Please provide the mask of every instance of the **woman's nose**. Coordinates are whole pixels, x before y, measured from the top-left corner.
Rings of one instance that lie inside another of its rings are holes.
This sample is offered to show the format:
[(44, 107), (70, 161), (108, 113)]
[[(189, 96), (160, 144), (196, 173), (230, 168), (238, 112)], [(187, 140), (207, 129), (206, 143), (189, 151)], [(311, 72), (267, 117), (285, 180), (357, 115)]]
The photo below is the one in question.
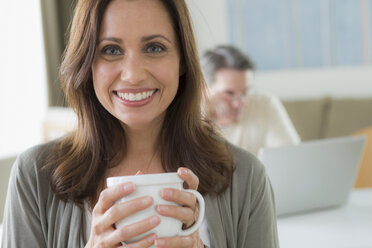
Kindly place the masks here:
[(122, 65), (121, 74), (120, 76), (121, 80), (126, 82), (130, 84), (137, 84), (142, 81), (145, 80), (147, 75), (146, 72), (143, 62), (139, 56), (133, 55), (128, 55), (123, 61)]

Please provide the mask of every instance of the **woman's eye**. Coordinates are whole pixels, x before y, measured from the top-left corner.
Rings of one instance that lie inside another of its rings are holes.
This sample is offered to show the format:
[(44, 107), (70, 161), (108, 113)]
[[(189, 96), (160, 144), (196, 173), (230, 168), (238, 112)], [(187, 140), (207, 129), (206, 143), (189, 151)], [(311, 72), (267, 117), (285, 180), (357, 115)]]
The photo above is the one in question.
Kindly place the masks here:
[(122, 54), (121, 51), (121, 49), (117, 47), (111, 46), (107, 46), (109, 47), (105, 47), (102, 52), (104, 53), (102, 54), (113, 56), (117, 56)]
[(166, 50), (165, 49), (165, 48), (159, 45), (151, 45), (147, 47), (146, 50), (147, 53), (160, 53)]

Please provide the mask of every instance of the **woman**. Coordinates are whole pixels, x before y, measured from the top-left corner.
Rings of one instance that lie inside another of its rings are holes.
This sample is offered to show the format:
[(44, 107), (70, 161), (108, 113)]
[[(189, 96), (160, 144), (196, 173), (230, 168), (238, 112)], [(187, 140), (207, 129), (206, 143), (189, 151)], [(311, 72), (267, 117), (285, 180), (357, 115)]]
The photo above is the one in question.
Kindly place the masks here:
[[(152, 234), (137, 242), (123, 245), (127, 247), (233, 247), (278, 247), (277, 232), (272, 191), (262, 165), (252, 156), (228, 144), (216, 134), (210, 123), (201, 119), (200, 103), (204, 85), (187, 8), (183, 0), (115, 0), (111, 1), (81, 0), (77, 5), (71, 29), (69, 42), (61, 68), (62, 86), (70, 105), (78, 115), (78, 129), (63, 139), (33, 148), (19, 156), (12, 172), (6, 207), (2, 247), (118, 247), (120, 243), (149, 230), (159, 224), (159, 216), (154, 216), (118, 230), (112, 227), (116, 221), (152, 205), (152, 199), (148, 197), (139, 198), (135, 201), (114, 205), (115, 201), (133, 192), (135, 186), (128, 182), (115, 187), (105, 188), (105, 179), (110, 176), (132, 175), (140, 171), (144, 173), (155, 173), (176, 171), (185, 182), (185, 187), (199, 190), (205, 196), (206, 210), (205, 231), (200, 230), (187, 237), (160, 238)], [(161, 196), (166, 200), (176, 202), (183, 207), (156, 206), (159, 214), (180, 219), (186, 228), (193, 224), (198, 212), (196, 200), (185, 192), (164, 190)]]

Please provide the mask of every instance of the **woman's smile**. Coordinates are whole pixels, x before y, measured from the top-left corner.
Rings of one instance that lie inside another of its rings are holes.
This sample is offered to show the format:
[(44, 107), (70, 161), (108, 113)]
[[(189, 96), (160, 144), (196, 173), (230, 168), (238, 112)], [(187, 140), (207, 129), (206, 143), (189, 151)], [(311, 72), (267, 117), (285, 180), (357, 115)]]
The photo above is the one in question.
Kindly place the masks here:
[(115, 96), (120, 100), (122, 104), (129, 106), (136, 107), (140, 107), (145, 105), (151, 102), (155, 96), (158, 91), (158, 89), (126, 89), (122, 90), (114, 91)]

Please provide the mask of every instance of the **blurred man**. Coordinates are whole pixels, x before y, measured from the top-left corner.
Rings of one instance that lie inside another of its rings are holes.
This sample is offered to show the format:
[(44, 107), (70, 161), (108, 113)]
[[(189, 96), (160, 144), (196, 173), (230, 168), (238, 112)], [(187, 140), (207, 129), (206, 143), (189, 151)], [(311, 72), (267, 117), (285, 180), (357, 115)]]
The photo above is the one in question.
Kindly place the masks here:
[(300, 139), (285, 109), (277, 97), (272, 96), (260, 93), (252, 89), (255, 67), (252, 61), (238, 49), (232, 46), (218, 46), (217, 48), (207, 51), (202, 58), (202, 64), (206, 81), (209, 87), (209, 99), (206, 100), (206, 113), (221, 129), (224, 135), (230, 142), (243, 148), (257, 155), (260, 148), (277, 146), (300, 143)]

